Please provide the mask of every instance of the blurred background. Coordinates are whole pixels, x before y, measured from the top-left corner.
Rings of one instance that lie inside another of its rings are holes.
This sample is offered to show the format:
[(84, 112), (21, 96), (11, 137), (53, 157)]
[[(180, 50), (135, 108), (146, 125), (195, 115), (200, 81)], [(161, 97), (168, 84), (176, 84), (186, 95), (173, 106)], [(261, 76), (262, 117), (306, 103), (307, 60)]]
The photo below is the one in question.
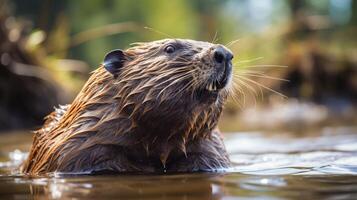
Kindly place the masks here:
[(235, 81), (239, 86), (234, 98), (230, 98), (225, 108), (219, 127), (224, 131), (293, 129), (302, 132), (309, 128), (346, 124), (356, 126), (357, 83), (357, 0), (351, 0), (169, 0), (134, 0), (106, 1), (94, 0), (90, 1), (78, 0), (74, 1), (34, 0), (0, 0), (0, 131), (37, 129), (43, 122), (43, 118), (59, 104), (70, 103), (86, 81), (91, 71), (98, 67), (106, 53), (112, 49), (129, 47), (132, 42), (149, 41), (170, 37), (187, 38), (226, 44), (235, 54), (234, 65)]

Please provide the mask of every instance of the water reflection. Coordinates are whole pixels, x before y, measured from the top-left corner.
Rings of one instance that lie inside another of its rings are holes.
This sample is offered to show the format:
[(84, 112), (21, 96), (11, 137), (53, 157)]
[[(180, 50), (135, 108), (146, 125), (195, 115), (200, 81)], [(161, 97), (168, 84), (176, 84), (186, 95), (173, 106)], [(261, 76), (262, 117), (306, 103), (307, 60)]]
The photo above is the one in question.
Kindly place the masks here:
[(220, 185), (215, 184), (213, 180), (217, 182), (223, 182), (221, 175), (212, 176), (202, 175), (198, 175), (194, 177), (186, 175), (175, 175), (171, 176), (100, 176), (95, 176), (52, 178), (38, 180), (34, 179), (29, 179), (21, 183), (17, 182), (17, 186), (29, 187), (29, 195), (32, 195), (36, 197), (43, 197), (55, 199), (70, 198), (97, 199), (97, 198), (134, 199), (218, 199), (222, 199), (224, 191)]
[(6, 189), (13, 196), (40, 199), (100, 199), (104, 198), (127, 199), (154, 199), (193, 200), (222, 199), (222, 200), (239, 198), (244, 199), (317, 199), (332, 196), (341, 199), (349, 199), (356, 195), (357, 180), (355, 177), (339, 176), (334, 176), (330, 177), (324, 176), (273, 176), (265, 175), (264, 177), (260, 176), (243, 175), (236, 173), (228, 173), (230, 174), (212, 175), (203, 174), (189, 175), (149, 176), (96, 176), (52, 178), (30, 179), (15, 183), (10, 182), (4, 187), (3, 181), (0, 185), (0, 194), (4, 197), (12, 197), (10, 196), (4, 196)]
[(101, 199), (105, 198), (122, 199), (153, 199), (194, 200), (220, 199), (225, 200), (240, 199), (354, 199), (357, 194), (357, 133), (355, 128), (325, 128), (313, 136), (297, 136), (290, 133), (270, 134), (256, 132), (252, 133), (235, 133), (226, 136), (226, 143), (232, 159), (237, 164), (225, 173), (215, 174), (197, 174), (155, 175), (148, 176), (138, 175), (112, 175), (100, 176), (53, 174), (47, 177), (24, 177), (16, 171), (17, 167), (27, 155), (25, 151), (27, 145), (20, 145), (15, 142), (8, 141), (6, 145), (0, 147), (0, 199), (67, 199), (71, 198), (80, 199)]
[(355, 128), (326, 128), (322, 130), (320, 135), (300, 137), (292, 137), (287, 134), (266, 136), (266, 134), (257, 132), (246, 134), (233, 134), (226, 138), (227, 147), (231, 155), (231, 159), (237, 165), (231, 171), (247, 174), (264, 175), (283, 175), (292, 174), (296, 175), (337, 174), (344, 174), (357, 175), (357, 137)]

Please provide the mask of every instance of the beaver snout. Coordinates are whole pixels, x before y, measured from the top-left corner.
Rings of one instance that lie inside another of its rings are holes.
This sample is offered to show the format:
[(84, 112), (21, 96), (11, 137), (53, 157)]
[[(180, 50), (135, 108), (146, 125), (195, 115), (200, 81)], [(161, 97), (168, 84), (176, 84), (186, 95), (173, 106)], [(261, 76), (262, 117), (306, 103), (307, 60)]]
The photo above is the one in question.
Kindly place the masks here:
[(213, 53), (213, 57), (216, 64), (221, 65), (225, 65), (230, 62), (233, 58), (233, 54), (227, 49), (221, 45), (219, 45), (214, 49)]
[(216, 45), (212, 51), (212, 57), (214, 64), (215, 62), (214, 67), (213, 80), (210, 81), (212, 82), (208, 84), (207, 88), (209, 91), (213, 91), (218, 90), (224, 88), (227, 84), (230, 78), (232, 69), (232, 63), (233, 55), (230, 50), (229, 50), (225, 47), (221, 45)]

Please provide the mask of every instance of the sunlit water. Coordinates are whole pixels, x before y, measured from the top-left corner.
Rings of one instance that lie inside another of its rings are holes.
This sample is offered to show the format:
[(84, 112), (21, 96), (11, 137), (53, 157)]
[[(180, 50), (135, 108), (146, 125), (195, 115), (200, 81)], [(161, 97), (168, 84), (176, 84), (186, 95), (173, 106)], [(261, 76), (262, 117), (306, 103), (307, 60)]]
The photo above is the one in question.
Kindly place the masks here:
[(0, 136), (0, 199), (25, 199), (29, 198), (42, 199), (66, 199), (70, 198), (81, 199), (102, 199), (106, 198), (121, 199), (178, 199), (182, 200), (195, 199), (221, 199), (225, 200), (238, 199), (357, 199), (357, 127), (341, 127), (339, 128), (324, 128), (311, 134), (300, 135), (287, 132), (276, 133), (244, 132), (225, 134), (226, 145), (231, 155), (231, 159), (235, 163), (235, 167), (224, 173), (163, 175), (154, 175), (146, 176), (142, 175), (72, 176), (58, 176), (30, 178), (17, 173), (17, 166), (26, 158), (32, 135), (26, 133), (4, 134)]

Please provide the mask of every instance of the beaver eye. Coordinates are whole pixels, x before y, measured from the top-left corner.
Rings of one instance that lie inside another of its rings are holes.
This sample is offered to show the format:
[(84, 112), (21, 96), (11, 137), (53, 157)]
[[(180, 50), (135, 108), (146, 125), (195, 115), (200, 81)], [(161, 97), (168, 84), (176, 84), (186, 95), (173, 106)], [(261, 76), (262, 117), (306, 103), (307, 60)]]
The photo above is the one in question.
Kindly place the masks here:
[(166, 53), (170, 54), (174, 52), (175, 51), (175, 47), (171, 45), (167, 45), (169, 46), (166, 46), (164, 50), (165, 50)]

